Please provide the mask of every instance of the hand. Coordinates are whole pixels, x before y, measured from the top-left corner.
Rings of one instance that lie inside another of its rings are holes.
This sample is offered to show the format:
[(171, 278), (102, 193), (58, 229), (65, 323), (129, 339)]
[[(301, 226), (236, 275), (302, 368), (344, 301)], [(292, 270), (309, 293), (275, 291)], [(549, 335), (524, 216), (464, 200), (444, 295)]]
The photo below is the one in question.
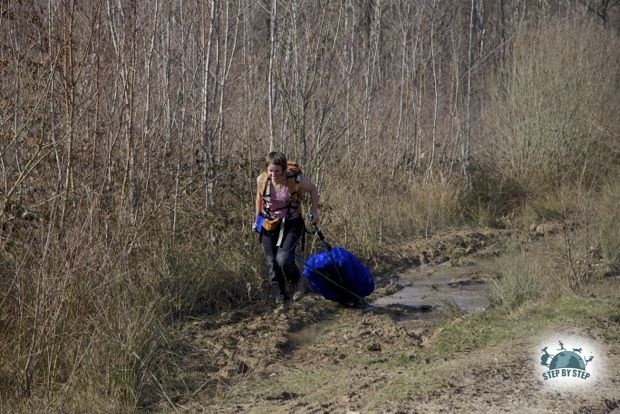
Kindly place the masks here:
[(310, 220), (313, 225), (317, 223), (319, 219), (319, 216), (317, 212), (315, 211), (310, 214)]

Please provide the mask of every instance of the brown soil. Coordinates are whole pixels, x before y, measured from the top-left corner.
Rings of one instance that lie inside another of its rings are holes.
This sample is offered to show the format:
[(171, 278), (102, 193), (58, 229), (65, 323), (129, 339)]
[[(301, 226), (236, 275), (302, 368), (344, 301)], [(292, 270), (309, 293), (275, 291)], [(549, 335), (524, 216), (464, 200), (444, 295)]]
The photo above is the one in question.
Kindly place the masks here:
[[(410, 329), (400, 321), (410, 310), (397, 306), (387, 306), (368, 309), (345, 309), (311, 294), (279, 311), (272, 304), (256, 303), (242, 309), (179, 324), (178, 341), (170, 350), (179, 356), (175, 374), (160, 387), (161, 401), (151, 406), (155, 412), (301, 412), (305, 413), (348, 412), (592, 412), (608, 413), (619, 409), (620, 345), (607, 343), (610, 362), (606, 381), (587, 393), (550, 391), (541, 386), (539, 379), (532, 375), (531, 350), (537, 346), (535, 338), (511, 338), (509, 353), (505, 342), (473, 351), (460, 351), (449, 359), (430, 360), (422, 356), (422, 347), (434, 343), (434, 324), (427, 324), (424, 329)], [(398, 254), (410, 266), (495, 256), (503, 252), (508, 232), (455, 232), (392, 249), (390, 255)], [(446, 378), (435, 378), (436, 385), (390, 399), (390, 389), (408, 381), (416, 381), (437, 366), (448, 368)], [(377, 279), (379, 286), (370, 300), (397, 292), (403, 284), (423, 275), (410, 270), (407, 276), (392, 275)], [(451, 280), (454, 287), (480, 283), (484, 277), (478, 272)], [(413, 376), (398, 364), (391, 366), (386, 362), (401, 359), (418, 363), (419, 375)], [(290, 381), (309, 381), (306, 387), (286, 382)]]

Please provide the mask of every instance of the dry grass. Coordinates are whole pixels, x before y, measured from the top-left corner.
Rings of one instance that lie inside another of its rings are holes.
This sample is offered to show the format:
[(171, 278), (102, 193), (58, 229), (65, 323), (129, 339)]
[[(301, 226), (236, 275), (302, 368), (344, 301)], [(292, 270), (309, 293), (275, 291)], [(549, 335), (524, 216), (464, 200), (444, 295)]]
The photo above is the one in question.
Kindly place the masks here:
[(518, 35), (503, 69), (496, 73), (490, 85), (488, 101), (483, 118), (486, 138), (482, 152), (483, 171), (510, 197), (536, 198), (546, 194), (553, 194), (564, 185), (572, 187), (591, 186), (614, 170), (620, 154), (617, 139), (619, 135), (617, 118), (620, 111), (620, 101), (617, 96), (619, 55), (610, 53), (599, 45), (611, 42), (618, 46), (616, 38), (610, 40), (605, 31), (588, 22), (576, 24), (574, 20), (557, 20), (552, 23), (546, 22), (543, 27), (526, 26)]
[(594, 249), (600, 246), (602, 254), (612, 267), (620, 269), (620, 181), (616, 179), (604, 185), (590, 213), (589, 214), (593, 219), (597, 240)]
[(428, 236), (440, 229), (457, 224), (463, 220), (462, 205), (464, 190), (458, 179), (444, 179), (440, 178), (408, 180), (404, 178), (390, 180), (386, 177), (368, 176), (353, 180), (349, 179), (344, 187), (338, 178), (328, 183), (324, 195), (325, 203), (331, 207), (325, 218), (334, 232), (339, 235), (340, 242), (355, 249), (367, 257), (380, 250), (383, 244), (414, 237)]
[[(165, 351), (170, 338), (172, 322), (192, 315), (219, 310), (262, 297), (263, 265), (256, 234), (251, 231), (252, 202), (239, 208), (211, 212), (206, 216), (193, 213), (201, 208), (193, 205), (195, 194), (188, 192), (180, 202), (183, 207), (177, 218), (177, 237), (170, 237), (170, 211), (151, 205), (152, 213), (136, 224), (127, 223), (117, 213), (111, 214), (98, 203), (85, 197), (77, 202), (72, 219), (61, 229), (54, 226), (53, 221), (39, 218), (32, 221), (10, 218), (12, 239), (5, 240), (0, 251), (0, 355), (0, 412), (130, 412), (160, 396), (172, 356)], [(241, 205), (234, 200), (245, 192), (234, 186), (221, 196), (231, 205)]]
[(618, 207), (620, 200), (620, 184), (615, 180), (603, 186), (602, 191), (590, 197), (582, 197), (580, 202), (561, 203), (561, 205), (571, 204), (575, 211), (571, 215), (571, 220), (565, 222), (560, 233), (549, 241), (528, 251), (520, 252), (499, 261), (499, 277), (491, 279), (491, 304), (511, 310), (531, 301), (553, 299), (564, 293), (579, 293), (597, 274), (597, 269), (606, 269), (606, 265), (617, 268), (620, 256), (620, 229)]
[(506, 257), (498, 261), (499, 275), (489, 280), (490, 288), (489, 294), (491, 305), (511, 310), (517, 308), (527, 302), (541, 299), (549, 296), (562, 293), (557, 287), (561, 287), (559, 275), (555, 273), (545, 254), (520, 252), (514, 255)]
[(20, 261), (9, 272), (10, 277), (2, 280), (1, 343), (4, 369), (12, 374), (0, 391), (7, 403), (31, 396), (31, 403), (24, 407), (27, 411), (43, 407), (50, 412), (65, 406), (81, 407), (99, 411), (101, 407), (89, 407), (90, 401), (114, 401), (114, 410), (124, 410), (137, 404), (142, 389), (150, 383), (157, 366), (156, 362), (158, 346), (166, 337), (163, 301), (157, 291), (156, 277), (132, 263), (132, 258), (116, 254), (108, 244), (93, 237), (86, 227), (77, 224), (66, 229), (66, 236), (52, 241), (47, 248), (39, 242), (45, 237), (44, 232), (34, 231), (29, 238), (11, 249), (15, 254), (20, 253)]
[[(167, 364), (165, 349), (171, 321), (201, 312), (211, 312), (263, 297), (264, 267), (256, 235), (252, 231), (255, 169), (249, 164), (230, 169), (217, 194), (221, 209), (204, 208), (201, 169), (194, 170), (195, 176), (182, 176), (179, 200), (172, 201), (172, 165), (162, 161), (136, 223), (128, 219), (126, 197), (116, 188), (105, 189), (105, 200), (96, 199), (97, 190), (74, 189), (67, 202), (68, 211), (64, 226), (57, 226), (58, 205), (48, 200), (29, 203), (42, 207), (38, 218), (27, 219), (16, 200), (3, 215), (2, 240), (0, 256), (0, 412), (128, 412), (141, 405), (145, 394), (156, 393)], [(427, 236), (440, 229), (473, 219), (477, 224), (496, 225), (526, 205), (533, 218), (562, 218), (583, 210), (586, 234), (566, 230), (552, 250), (534, 253), (520, 253), (506, 260), (493, 290), (493, 303), (511, 310), (525, 303), (578, 289), (590, 279), (591, 246), (617, 267), (620, 262), (620, 187), (615, 179), (605, 186), (600, 183), (618, 163), (618, 55), (607, 52), (618, 49), (617, 39), (591, 27), (570, 22), (533, 29), (519, 35), (503, 72), (498, 75), (486, 104), (484, 136), (476, 150), (472, 189), (458, 176), (413, 177), (386, 173), (384, 158), (360, 168), (353, 162), (326, 161), (330, 169), (321, 184), (323, 228), (330, 241), (348, 247), (366, 260), (373, 257), (386, 244), (413, 237)], [(54, 172), (36, 184), (38, 188), (54, 188)], [(587, 206), (581, 202), (602, 188), (598, 202)], [(173, 205), (177, 210), (176, 234), (171, 235)], [(587, 194), (576, 202), (574, 194)]]
[(528, 303), (544, 300), (554, 300), (565, 294), (576, 293), (587, 284), (593, 274), (593, 269), (583, 235), (571, 233), (567, 231), (548, 245), (539, 246), (531, 251), (521, 252), (507, 256), (498, 261), (498, 274), (493, 278), (489, 278), (490, 288), (489, 296), (491, 305), (509, 311), (514, 310)]

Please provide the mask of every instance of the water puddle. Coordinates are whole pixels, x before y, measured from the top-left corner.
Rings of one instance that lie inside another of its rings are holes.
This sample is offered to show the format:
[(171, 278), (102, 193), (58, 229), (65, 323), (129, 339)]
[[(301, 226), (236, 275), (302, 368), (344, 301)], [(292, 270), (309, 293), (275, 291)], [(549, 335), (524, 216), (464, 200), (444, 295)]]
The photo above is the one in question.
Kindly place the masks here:
[[(454, 267), (446, 264), (417, 268), (407, 273), (400, 275), (396, 281), (405, 287), (394, 294), (378, 299), (362, 312), (388, 313), (408, 330), (420, 335), (425, 334), (450, 313), (468, 313), (484, 309), (488, 304), (486, 297), (487, 285), (484, 278), (493, 270), (492, 262), (487, 261), (477, 264)], [(281, 347), (284, 355), (290, 356), (298, 349), (314, 342), (328, 331), (337, 320), (326, 320), (305, 326), (298, 330), (288, 333), (286, 343)]]
[(425, 268), (419, 268), (400, 277), (399, 282), (405, 287), (394, 294), (380, 298), (372, 304), (377, 307), (383, 308), (397, 312), (396, 319), (402, 322), (407, 329), (417, 333), (425, 331), (432, 327), (450, 313), (468, 313), (484, 309), (488, 304), (486, 296), (487, 286), (485, 278), (492, 266), (491, 262), (454, 267), (447, 265), (430, 266)]

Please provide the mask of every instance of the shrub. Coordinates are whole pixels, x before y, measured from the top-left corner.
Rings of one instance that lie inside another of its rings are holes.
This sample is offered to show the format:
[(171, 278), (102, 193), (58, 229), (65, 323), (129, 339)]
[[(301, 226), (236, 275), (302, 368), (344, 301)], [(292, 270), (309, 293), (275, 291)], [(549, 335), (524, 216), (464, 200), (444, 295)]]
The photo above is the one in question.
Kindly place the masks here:
[(465, 189), (460, 181), (436, 177), (431, 179), (398, 177), (393, 180), (379, 176), (359, 176), (348, 179), (345, 188), (336, 177), (334, 182), (327, 183), (323, 198), (329, 209), (326, 219), (331, 231), (342, 236), (341, 242), (359, 251), (366, 256), (372, 255), (383, 243), (423, 235), (427, 236), (438, 230), (462, 222), (462, 203)]
[(555, 272), (548, 259), (544, 254), (524, 252), (520, 252), (514, 255), (507, 256), (499, 260), (497, 265), (499, 270), (497, 277), (489, 280), (490, 285), (489, 296), (491, 305), (510, 310), (516, 309), (527, 302), (542, 299), (561, 292), (564, 288), (561, 284), (559, 275)]
[(596, 199), (595, 204), (589, 214), (594, 222), (593, 227), (604, 257), (609, 261), (612, 267), (620, 268), (620, 181), (617, 179), (607, 183), (601, 190), (600, 194)]
[(620, 62), (619, 55), (608, 50), (618, 50), (618, 40), (591, 24), (577, 24), (572, 20), (558, 20), (539, 27), (525, 26), (517, 35), (507, 60), (500, 70), (494, 75), (483, 115), (486, 140), (480, 149), (485, 163), (489, 163), (489, 171), (497, 171), (499, 183), (514, 183), (512, 187), (519, 188), (527, 196), (553, 191), (563, 184), (578, 185), (594, 183), (605, 176), (617, 165), (619, 150), (617, 141), (620, 110), (618, 66)]

